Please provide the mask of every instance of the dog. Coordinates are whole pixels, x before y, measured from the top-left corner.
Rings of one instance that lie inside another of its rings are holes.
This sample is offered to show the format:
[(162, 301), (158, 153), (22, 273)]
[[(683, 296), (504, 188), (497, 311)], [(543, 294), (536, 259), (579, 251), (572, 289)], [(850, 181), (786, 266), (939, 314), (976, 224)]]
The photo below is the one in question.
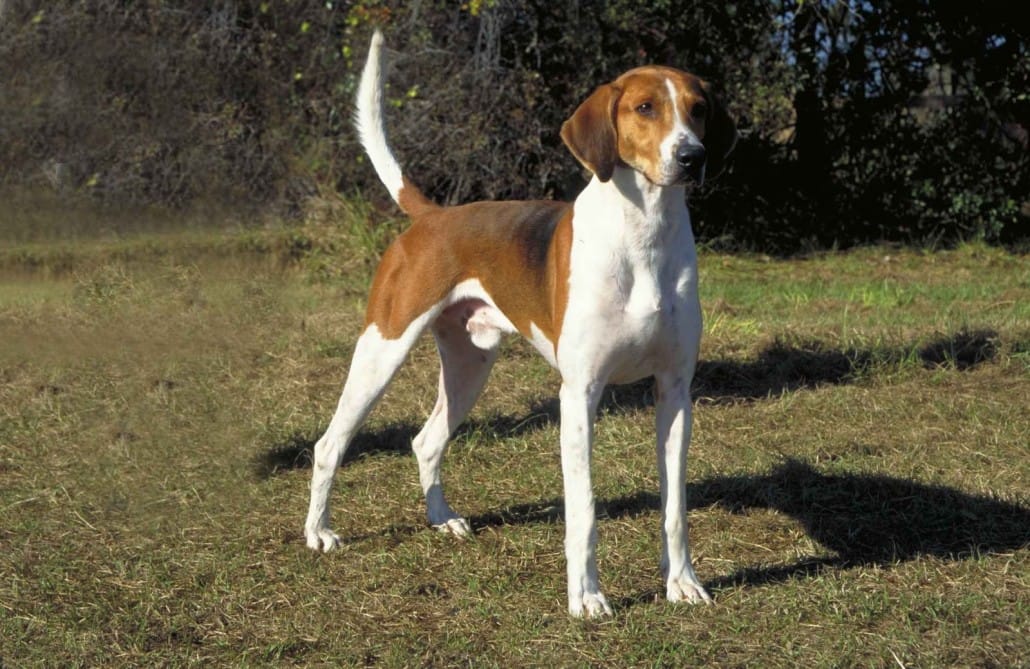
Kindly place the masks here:
[(425, 425), (413, 440), (430, 525), (462, 538), (472, 533), (470, 526), (446, 501), (439, 471), (447, 442), (481, 393), (505, 333), (521, 333), (560, 374), (560, 443), (564, 498), (569, 612), (575, 617), (611, 615), (612, 610), (600, 588), (595, 554), (596, 521), (591, 479), (593, 424), (604, 386), (655, 377), (658, 457), (663, 531), (661, 566), (669, 601), (711, 602), (691, 564), (686, 522), (686, 460), (692, 425), (691, 381), (695, 369), (702, 330), (695, 245), (686, 200), (687, 191), (719, 172), (736, 141), (735, 124), (706, 81), (678, 69), (656, 66), (639, 67), (596, 89), (561, 127), (561, 140), (593, 177), (573, 203), (545, 201), (486, 201), (444, 208), (429, 200), (403, 173), (387, 142), (383, 115), (384, 37), (376, 30), (357, 93), (355, 118), (361, 141), (380, 179), (412, 224), (386, 249), (371, 286), (364, 329), (356, 344), (347, 378), (331, 423), (314, 448), (310, 504), (305, 527), (306, 544), (314, 550), (333, 550), (341, 540), (330, 528), (329, 492), (348, 444), (421, 334), (428, 328), (433, 332), (441, 361), (438, 399)]

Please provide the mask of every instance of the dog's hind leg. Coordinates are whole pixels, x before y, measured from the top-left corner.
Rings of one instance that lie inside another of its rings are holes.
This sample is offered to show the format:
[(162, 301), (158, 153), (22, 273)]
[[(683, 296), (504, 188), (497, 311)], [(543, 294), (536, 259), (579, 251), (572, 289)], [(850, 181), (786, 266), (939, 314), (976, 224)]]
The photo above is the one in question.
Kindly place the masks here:
[(413, 441), (413, 449), (418, 461), (420, 481), (426, 498), (428, 522), (435, 528), (463, 538), (472, 531), (467, 520), (454, 512), (445, 499), (440, 473), (443, 456), (450, 436), (465, 418), (479, 396), (497, 356), (500, 332), (493, 337), (485, 335), (482, 328), (490, 327), (476, 322), (475, 305), (459, 304), (445, 311), (435, 322), (432, 327), (441, 361), (438, 400), (425, 425)]
[(440, 312), (434, 309), (411, 322), (399, 338), (393, 339), (384, 338), (375, 324), (368, 326), (357, 341), (350, 368), (337, 408), (325, 433), (316, 444), (314, 451), (310, 504), (305, 525), (306, 543), (311, 549), (328, 551), (337, 547), (341, 539), (329, 528), (330, 513), (328, 500), (335, 473), (352, 438), (380, 397), (427, 324)]

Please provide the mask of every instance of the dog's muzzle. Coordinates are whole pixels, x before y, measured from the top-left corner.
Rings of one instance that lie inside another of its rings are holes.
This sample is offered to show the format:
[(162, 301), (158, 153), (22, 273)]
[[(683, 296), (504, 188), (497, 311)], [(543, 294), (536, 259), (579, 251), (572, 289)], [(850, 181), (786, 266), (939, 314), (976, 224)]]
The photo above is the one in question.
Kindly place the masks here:
[(706, 159), (706, 151), (704, 146), (700, 144), (691, 142), (687, 142), (680, 146), (676, 152), (676, 160), (677, 164), (683, 172), (684, 176), (698, 183), (702, 182), (704, 175), (704, 170)]

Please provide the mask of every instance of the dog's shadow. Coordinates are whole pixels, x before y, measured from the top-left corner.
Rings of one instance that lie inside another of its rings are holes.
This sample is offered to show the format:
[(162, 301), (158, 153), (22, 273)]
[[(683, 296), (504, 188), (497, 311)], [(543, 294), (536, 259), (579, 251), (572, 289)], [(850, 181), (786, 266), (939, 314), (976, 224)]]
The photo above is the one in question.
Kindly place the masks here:
[[(753, 509), (771, 509), (794, 518), (830, 555), (826, 557), (806, 558), (770, 567), (747, 567), (709, 582), (707, 586), (715, 590), (738, 585), (758, 585), (814, 575), (830, 568), (835, 570), (872, 565), (887, 566), (927, 556), (954, 560), (1021, 549), (1030, 545), (1030, 508), (1019, 503), (896, 477), (864, 473), (826, 473), (802, 461), (789, 460), (767, 473), (710, 477), (687, 486), (691, 508), (719, 507), (734, 513), (745, 513)], [(659, 510), (660, 502), (655, 494), (640, 493), (606, 503), (609, 517)]]
[[(824, 571), (868, 565), (885, 566), (926, 556), (961, 559), (981, 554), (1016, 550), (1030, 545), (1030, 509), (1020, 504), (894, 477), (871, 474), (825, 473), (801, 461), (788, 461), (768, 473), (710, 477), (687, 486), (691, 508), (717, 507), (744, 514), (750, 509), (772, 509), (796, 519), (830, 557), (807, 558), (769, 567), (746, 567), (705, 584), (712, 589), (777, 582)], [(911, 358), (915, 354), (924, 366), (948, 365), (963, 371), (993, 359), (999, 351), (995, 332), (959, 332), (918, 349), (902, 348), (892, 351), (833, 350), (818, 344), (791, 346), (773, 344), (751, 362), (719, 360), (699, 363), (693, 393), (701, 402), (753, 401), (788, 391), (852, 382), (878, 360)], [(470, 421), (459, 432), (481, 431), (507, 438), (559, 422), (558, 401), (548, 400), (535, 404), (521, 417), (498, 416)], [(309, 467), (316, 434), (297, 434), (263, 452), (255, 464), (258, 475), (266, 478), (284, 470)], [(347, 460), (369, 452), (409, 454), (411, 441), (419, 427), (406, 421), (360, 432), (348, 450)], [(561, 519), (562, 500), (550, 498), (468, 518), (473, 528), (528, 523), (555, 522)], [(654, 401), (651, 383), (645, 382), (606, 390), (601, 413), (616, 413), (648, 406)], [(660, 512), (659, 498), (654, 492), (640, 492), (621, 498), (598, 501), (602, 517), (619, 518)], [(659, 593), (651, 592), (628, 598), (622, 605), (649, 600)], [(413, 528), (387, 528), (387, 534), (414, 532)]]
[[(961, 331), (918, 347), (911, 346), (877, 350), (835, 349), (817, 341), (788, 344), (778, 341), (769, 345), (752, 361), (724, 360), (701, 360), (698, 365), (691, 390), (696, 402), (717, 404), (757, 400), (787, 392), (812, 388), (827, 384), (848, 384), (859, 378), (875, 365), (915, 358), (925, 367), (951, 366), (960, 371), (969, 370), (996, 357), (999, 349), (997, 333), (989, 330)], [(467, 420), (454, 434), (458, 439), (472, 432), (511, 438), (558, 422), (560, 414), (557, 398), (536, 400), (522, 416), (498, 415)], [(259, 453), (252, 464), (255, 472), (261, 479), (292, 469), (309, 468), (315, 443), (321, 433), (315, 432), (296, 432)], [(368, 453), (409, 454), (412, 440), (420, 426), (412, 421), (401, 421), (359, 431), (348, 448), (344, 463)], [(636, 383), (606, 388), (599, 414), (616, 414), (649, 407), (654, 405), (653, 380), (647, 379)]]
[[(519, 417), (500, 415), (483, 418), (472, 418), (465, 421), (456, 431), (453, 438), (458, 439), (473, 433), (479, 433), (496, 435), (500, 438), (510, 438), (539, 428), (543, 426), (558, 423), (559, 415), (558, 403), (555, 398), (534, 402), (527, 413)], [(412, 441), (421, 427), (412, 421), (398, 421), (370, 428), (362, 428), (354, 437), (348, 447), (343, 460), (343, 465), (364, 455), (376, 453), (411, 455)], [(315, 432), (296, 432), (262, 452), (253, 461), (253, 470), (262, 480), (293, 469), (306, 469), (311, 467), (314, 447), (323, 430)]]
[[(688, 485), (688, 499), (692, 509), (718, 507), (739, 515), (755, 509), (771, 509), (794, 518), (830, 555), (826, 557), (807, 557), (785, 564), (766, 567), (747, 567), (709, 581), (705, 586), (715, 591), (740, 585), (758, 585), (815, 575), (830, 568), (835, 570), (872, 565), (887, 566), (927, 556), (956, 560), (985, 554), (1009, 552), (1030, 546), (1030, 508), (1017, 503), (895, 477), (872, 474), (825, 473), (802, 461), (788, 460), (765, 474), (747, 474), (711, 477)], [(551, 499), (469, 518), (472, 527), (560, 521), (562, 500)], [(660, 514), (660, 498), (655, 492), (639, 492), (631, 495), (597, 502), (601, 518), (615, 519)], [(638, 594), (620, 603), (626, 605), (653, 599), (657, 591)]]

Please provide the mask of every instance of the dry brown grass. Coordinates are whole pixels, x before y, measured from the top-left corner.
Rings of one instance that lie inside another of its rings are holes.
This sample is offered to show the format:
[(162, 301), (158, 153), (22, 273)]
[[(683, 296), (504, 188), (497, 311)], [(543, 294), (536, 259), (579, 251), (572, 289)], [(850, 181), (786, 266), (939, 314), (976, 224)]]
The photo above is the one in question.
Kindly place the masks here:
[(314, 226), (292, 231), (89, 243), (63, 249), (18, 247), (4, 251), (0, 295), (0, 650), (2, 666), (279, 665), (488, 666), (1018, 666), (1025, 663), (1030, 602), (1030, 458), (1030, 272), (1026, 258), (979, 246), (933, 254), (878, 248), (791, 261), (704, 254), (701, 261), (708, 332), (694, 394), (698, 405), (689, 476), (693, 546), (698, 572), (717, 599), (713, 607), (673, 606), (660, 601), (659, 536), (650, 388), (645, 383), (609, 391), (598, 427), (596, 486), (602, 509), (599, 554), (603, 582), (617, 612), (612, 620), (579, 623), (566, 617), (554, 374), (523, 344), (510, 341), (479, 406), (454, 440), (445, 470), (451, 501), (471, 518), (477, 537), (462, 543), (428, 530), (408, 441), (432, 406), (437, 363), (428, 341), (415, 351), (338, 474), (334, 525), (346, 542), (337, 554), (316, 555), (302, 545), (310, 447), (330, 416), (359, 324), (370, 257), (382, 240)]

